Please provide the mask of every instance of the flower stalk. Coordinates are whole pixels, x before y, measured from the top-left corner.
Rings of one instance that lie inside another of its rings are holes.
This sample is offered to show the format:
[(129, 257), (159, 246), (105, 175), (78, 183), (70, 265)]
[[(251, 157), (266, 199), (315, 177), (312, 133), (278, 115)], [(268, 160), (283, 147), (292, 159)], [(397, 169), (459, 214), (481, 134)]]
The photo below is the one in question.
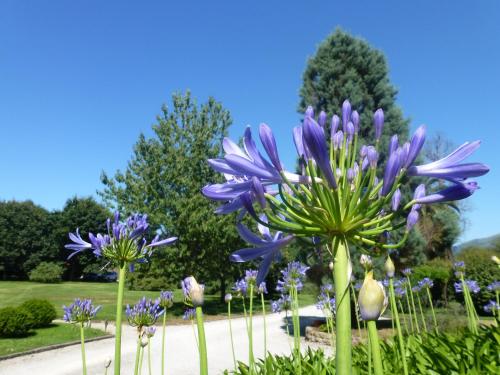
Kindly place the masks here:
[(408, 375), (408, 369), (406, 359), (406, 353), (403, 335), (399, 318), (398, 310), (396, 304), (393, 277), (389, 277), (389, 293), (391, 308), (392, 317), (396, 324), (398, 340), (401, 357), (402, 362), (403, 366), (404, 375)]
[(84, 324), (82, 321), (80, 324), (80, 332), (81, 346), (82, 366), (82, 371), (83, 375), (86, 375), (87, 373), (86, 362), (85, 347), (84, 328)]
[(116, 319), (115, 340), (114, 368), (114, 374), (119, 375), (121, 370), (121, 341), (122, 325), (123, 303), (125, 285), (125, 281), (127, 269), (127, 265), (125, 264), (120, 267), (119, 272), (117, 299)]
[(202, 310), (201, 306), (196, 306), (196, 316), (198, 335), (199, 348), (200, 368), (200, 375), (208, 375), (208, 370), (207, 351), (205, 333), (204, 329), (203, 316)]
[(336, 307), (336, 370), (339, 375), (347, 375), (351, 373), (351, 348), (352, 344), (351, 329), (351, 313), (349, 293), (348, 266), (349, 258), (347, 244), (342, 240), (336, 240), (333, 248), (335, 249), (334, 272)]

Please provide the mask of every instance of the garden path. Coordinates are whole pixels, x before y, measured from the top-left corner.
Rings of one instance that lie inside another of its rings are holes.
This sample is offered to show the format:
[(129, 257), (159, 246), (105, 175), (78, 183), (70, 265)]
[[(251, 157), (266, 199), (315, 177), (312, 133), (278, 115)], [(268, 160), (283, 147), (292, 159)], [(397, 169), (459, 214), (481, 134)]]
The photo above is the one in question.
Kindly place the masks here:
[[(79, 345), (73, 345), (68, 347), (10, 359), (0, 362), (0, 375), (76, 375), (81, 374), (81, 357)], [(188, 324), (167, 326), (166, 337), (166, 375), (195, 375), (199, 373), (198, 364), (198, 354), (192, 327)], [(209, 374), (221, 374), (224, 369), (229, 369), (233, 367), (228, 323), (226, 319), (205, 322), (208, 352)], [(269, 351), (275, 354), (289, 354), (292, 343), (292, 338), (287, 336), (284, 323), (284, 313), (279, 314), (268, 314), (266, 319), (268, 334), (267, 343)], [(104, 368), (103, 364), (106, 357), (113, 357), (114, 347), (114, 339), (107, 339), (86, 344), (88, 375), (104, 375)], [(122, 357), (122, 375), (128, 375), (133, 374), (136, 345), (136, 330), (124, 324), (123, 334)], [(235, 348), (237, 359), (248, 363), (248, 343), (244, 318), (232, 319)], [(261, 316), (256, 316), (253, 321), (254, 331), (254, 352), (256, 357), (263, 358), (263, 321)], [(152, 340), (152, 375), (159, 375), (161, 362), (161, 327)], [(307, 325), (307, 321), (322, 314), (314, 305), (300, 309), (301, 322)], [(148, 374), (147, 361), (147, 356), (144, 357), (142, 374)], [(317, 344), (303, 341), (303, 349), (308, 346), (317, 347)], [(113, 373), (111, 364), (108, 375)]]

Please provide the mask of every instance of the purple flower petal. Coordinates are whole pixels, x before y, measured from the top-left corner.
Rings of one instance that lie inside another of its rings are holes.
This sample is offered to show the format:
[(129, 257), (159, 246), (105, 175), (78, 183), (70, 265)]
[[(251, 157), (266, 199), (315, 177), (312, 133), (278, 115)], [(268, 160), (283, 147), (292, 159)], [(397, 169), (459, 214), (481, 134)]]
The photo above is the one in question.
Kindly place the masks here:
[(280, 161), (275, 140), (271, 129), (266, 123), (262, 123), (259, 128), (259, 133), (262, 144), (272, 163), (277, 170), (280, 171), (283, 169)]
[(426, 128), (422, 124), (416, 131), (412, 137), (409, 148), (408, 153), (407, 160), (406, 158), (405, 169), (411, 166), (417, 157), (422, 148), (425, 141)]
[(464, 199), (472, 195), (479, 187), (475, 181), (469, 181), (471, 182), (453, 184), (453, 185), (438, 192), (433, 194), (416, 199), (416, 203), (421, 204), (428, 204), (444, 202), (453, 201)]
[(376, 141), (380, 139), (382, 134), (384, 122), (384, 114), (383, 110), (379, 108), (375, 112), (373, 116), (373, 120), (375, 129), (375, 135)]

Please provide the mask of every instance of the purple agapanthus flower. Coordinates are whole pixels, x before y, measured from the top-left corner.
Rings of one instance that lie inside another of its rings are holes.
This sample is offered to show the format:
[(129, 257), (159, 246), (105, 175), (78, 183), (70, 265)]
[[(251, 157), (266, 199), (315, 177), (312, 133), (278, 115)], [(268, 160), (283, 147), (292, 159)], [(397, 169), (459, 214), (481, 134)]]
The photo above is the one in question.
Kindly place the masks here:
[(306, 276), (306, 272), (309, 268), (301, 263), (296, 261), (288, 263), (285, 269), (281, 271), (282, 277), (278, 282), (276, 290), (283, 294), (287, 294), (293, 288), (297, 291), (301, 291), (303, 287), (303, 282)]
[(248, 289), (248, 285), (245, 279), (244, 278), (239, 280), (237, 280), (232, 289), (236, 294), (242, 297), (246, 297), (247, 295)]
[[(237, 223), (237, 229), (242, 239), (256, 247), (250, 248), (246, 248), (238, 250), (231, 254), (230, 260), (234, 262), (244, 262), (256, 259), (262, 259), (256, 280), (256, 285), (259, 285), (265, 278), (273, 261), (280, 259), (281, 255), (280, 250), (287, 245), (294, 239), (294, 235), (285, 236), (279, 231), (272, 235), (268, 227), (261, 224), (258, 225), (258, 229), (260, 233), (261, 237), (257, 236), (241, 223)], [(267, 218), (261, 214), (260, 220), (267, 223)]]
[(145, 333), (148, 338), (152, 338), (155, 335), (156, 331), (156, 326), (150, 326), (145, 329)]
[(496, 292), (496, 293), (500, 292), (500, 281), (494, 281), (494, 282), (488, 285), (487, 288), (489, 291)]
[(483, 306), (484, 311), (490, 313), (495, 313), (500, 310), (500, 306), (497, 302), (493, 300), (489, 300), (487, 304)]
[(183, 320), (192, 320), (194, 319), (196, 314), (196, 310), (194, 308), (190, 308), (185, 310), (183, 316)]
[(271, 309), (273, 313), (278, 313), (282, 311), (286, 311), (290, 310), (291, 306), (291, 299), (290, 295), (281, 295), (279, 299), (275, 301), (271, 301)]
[(316, 306), (318, 309), (326, 312), (333, 315), (335, 312), (336, 307), (334, 293), (334, 289), (332, 284), (326, 284), (321, 286), (320, 290), (320, 294), (318, 296)]
[(257, 290), (258, 294), (267, 294), (268, 292), (266, 284), (266, 282), (262, 281), (264, 282), (262, 282), (258, 285), (258, 289)]
[[(473, 280), (465, 280), (465, 284), (468, 290), (473, 293), (475, 294), (479, 293), (480, 289), (479, 285), (478, 285), (477, 281)], [(463, 293), (463, 286), (461, 281), (454, 283), (455, 292), (458, 293)]]
[(159, 298), (155, 300), (147, 299), (144, 296), (138, 303), (133, 306), (127, 304), (126, 309), (126, 314), (128, 321), (131, 326), (136, 327), (140, 330), (144, 327), (148, 327), (154, 325), (160, 316), (164, 314), (165, 310), (161, 308)]
[(450, 186), (442, 190), (432, 194), (415, 199), (416, 204), (429, 204), (438, 203), (461, 200), (470, 197), (479, 187), (476, 181), (467, 181), (465, 182), (455, 182)]
[(65, 322), (76, 323), (83, 323), (87, 322), (91, 320), (95, 317), (97, 313), (103, 306), (94, 306), (91, 299), (82, 299), (76, 298), (73, 303), (68, 306), (63, 306), (64, 314), (63, 318)]
[(424, 278), (418, 282), (418, 286), (421, 288), (428, 288), (428, 289), (432, 288), (434, 284), (433, 285), (433, 280), (427, 277)]
[(411, 275), (413, 272), (411, 268), (406, 268), (401, 271), (403, 275), (407, 277)]
[(163, 308), (169, 308), (173, 306), (174, 294), (172, 291), (161, 291), (160, 294), (160, 306)]
[(479, 163), (473, 163), (459, 164), (465, 159), (471, 155), (474, 151), (478, 149), (480, 145), (480, 141), (476, 141), (474, 142), (467, 142), (465, 143), (447, 156), (439, 160), (420, 166), (413, 166), (408, 169), (408, 174), (411, 176), (423, 176), (446, 179), (464, 179), (472, 177), (478, 177), (488, 173), (489, 169), (486, 165)]
[(108, 231), (106, 235), (89, 233), (89, 242), (82, 239), (78, 227), (75, 234), (69, 232), (69, 237), (73, 242), (64, 246), (73, 252), (68, 258), (90, 248), (97, 257), (103, 256), (120, 263), (124, 262), (128, 264), (138, 261), (145, 261), (147, 257), (151, 255), (152, 249), (156, 247), (169, 245), (176, 241), (178, 237), (172, 237), (161, 240), (159, 235), (155, 236), (152, 241), (148, 244), (146, 238), (149, 226), (147, 218), (147, 215), (137, 214), (130, 215), (124, 222), (120, 222), (120, 214), (115, 211), (113, 223), (109, 218), (106, 222)]

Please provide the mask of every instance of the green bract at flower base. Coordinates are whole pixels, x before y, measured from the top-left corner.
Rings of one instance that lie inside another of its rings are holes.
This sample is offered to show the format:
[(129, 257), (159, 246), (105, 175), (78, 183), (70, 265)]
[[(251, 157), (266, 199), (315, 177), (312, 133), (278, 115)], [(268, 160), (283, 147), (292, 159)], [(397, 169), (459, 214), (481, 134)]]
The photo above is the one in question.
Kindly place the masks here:
[[(226, 183), (209, 185), (203, 188), (202, 193), (209, 198), (223, 203), (215, 212), (224, 214), (240, 210), (239, 220), (246, 211), (260, 225), (289, 235), (286, 242), (275, 240), (263, 244), (258, 237), (245, 233), (245, 240), (258, 247), (240, 250), (233, 259), (239, 261), (263, 259), (259, 272), (259, 281), (267, 274), (271, 262), (281, 248), (297, 237), (308, 238), (315, 246), (322, 245), (334, 260), (335, 293), (337, 302), (336, 367), (338, 374), (349, 374), (351, 370), (350, 298), (343, 298), (349, 285), (348, 272), (350, 257), (348, 246), (353, 245), (372, 254), (381, 254), (387, 249), (403, 246), (409, 231), (418, 222), (420, 205), (463, 199), (471, 195), (478, 187), (476, 183), (465, 179), (484, 175), (490, 169), (481, 163), (459, 164), (477, 149), (479, 142), (466, 143), (445, 158), (422, 166), (413, 165), (424, 144), (426, 131), (424, 126), (419, 127), (409, 142), (399, 145), (397, 137), (391, 139), (388, 158), (382, 176), (377, 176), (380, 139), (384, 123), (384, 112), (379, 108), (374, 115), (375, 138), (373, 145), (359, 145), (359, 113), (352, 112), (350, 102), (344, 101), (342, 108), (342, 130), (338, 130), (340, 123), (340, 116), (332, 116), (329, 136), (326, 136), (327, 115), (322, 114), (316, 123), (312, 107), (307, 108), (302, 126), (296, 127), (293, 132), (301, 174), (287, 172), (279, 159), (275, 138), (269, 125), (260, 124), (259, 136), (270, 161), (266, 160), (257, 149), (249, 127), (245, 132), (242, 148), (227, 138), (223, 142), (225, 158), (209, 160), (210, 166), (225, 175)], [(401, 205), (400, 186), (411, 176), (424, 176), (446, 180), (450, 186), (425, 196), (425, 185), (420, 186), (411, 201)], [(399, 243), (389, 243), (385, 234), (406, 226), (405, 234)], [(407, 221), (397, 221), (400, 212), (407, 216)]]

